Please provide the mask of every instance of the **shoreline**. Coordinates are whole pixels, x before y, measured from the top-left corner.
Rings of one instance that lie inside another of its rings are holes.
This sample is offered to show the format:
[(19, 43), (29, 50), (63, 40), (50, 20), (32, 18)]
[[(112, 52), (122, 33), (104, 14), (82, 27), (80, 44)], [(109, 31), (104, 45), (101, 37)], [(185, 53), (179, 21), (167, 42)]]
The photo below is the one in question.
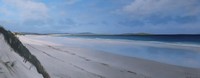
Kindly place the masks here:
[[(29, 37), (25, 36), (18, 36), (19, 38), (22, 42), (31, 52), (33, 54), (38, 58), (47, 70), (49, 73), (51, 77), (56, 78), (62, 77), (83, 78), (135, 78), (182, 78), (186, 77), (196, 78), (200, 78), (200, 69), (197, 69), (179, 66), (166, 64), (152, 61), (130, 57), (123, 56), (110, 53), (102, 52), (95, 50), (87, 49), (85, 48), (69, 47), (70, 45), (66, 46), (61, 44), (48, 41), (42, 40), (36, 36)], [(45, 37), (48, 38), (48, 36)], [(78, 73), (79, 75), (76, 74)]]

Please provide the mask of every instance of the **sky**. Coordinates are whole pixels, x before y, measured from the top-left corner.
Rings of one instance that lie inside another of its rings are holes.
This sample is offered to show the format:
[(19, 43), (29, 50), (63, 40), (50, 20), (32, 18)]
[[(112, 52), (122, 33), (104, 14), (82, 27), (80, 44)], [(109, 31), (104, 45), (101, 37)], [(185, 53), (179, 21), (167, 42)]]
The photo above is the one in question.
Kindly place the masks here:
[(103, 33), (113, 34), (126, 33), (144, 33), (167, 34), (200, 34), (200, 0), (0, 0), (0, 25), (12, 31), (17, 32), (25, 32), (48, 33), (78, 33), (82, 32)]

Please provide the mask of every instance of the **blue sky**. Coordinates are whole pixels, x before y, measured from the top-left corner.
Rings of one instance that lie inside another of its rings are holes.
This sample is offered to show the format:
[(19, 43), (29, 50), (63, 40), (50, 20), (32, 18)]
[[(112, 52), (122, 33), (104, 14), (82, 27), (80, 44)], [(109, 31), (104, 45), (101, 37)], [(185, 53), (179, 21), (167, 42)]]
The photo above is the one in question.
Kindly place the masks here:
[(200, 0), (0, 0), (0, 25), (2, 25), (6, 28), (12, 31), (23, 32), (27, 32), (50, 33), (63, 33), (67, 32), (74, 33), (82, 32), (105, 33), (139, 33), (143, 32), (147, 33), (170, 34), (200, 34)]

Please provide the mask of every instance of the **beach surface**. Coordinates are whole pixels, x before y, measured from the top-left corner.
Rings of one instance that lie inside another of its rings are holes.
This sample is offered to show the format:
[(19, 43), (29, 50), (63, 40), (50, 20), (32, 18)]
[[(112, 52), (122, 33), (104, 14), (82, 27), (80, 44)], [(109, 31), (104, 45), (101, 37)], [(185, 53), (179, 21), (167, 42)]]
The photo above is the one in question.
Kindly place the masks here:
[[(172, 44), (162, 43), (148, 42), (137, 41), (133, 42), (125, 41), (121, 41), (98, 39), (92, 39), (70, 38), (58, 37), (48, 36), (26, 35), (24, 36), (18, 36), (19, 38), (25, 46), (29, 49), (32, 54), (36, 56), (41, 63), (49, 74), (50, 74), (51, 78), (200, 78), (200, 68), (194, 68), (175, 65), (163, 63), (156, 61), (134, 57), (130, 57), (125, 55), (116, 54), (118, 53), (107, 52), (105, 52), (109, 50), (114, 51), (116, 50), (108, 46), (119, 45), (132, 45), (130, 46), (137, 45), (144, 46), (159, 47), (163, 47), (168, 48), (189, 50), (197, 52), (200, 51), (199, 46), (187, 45)], [(105, 47), (106, 46), (91, 45), (91, 43), (100, 44), (109, 44), (109, 45)], [(98, 49), (94, 47), (99, 47), (102, 49)], [(121, 51), (127, 51), (122, 49), (121, 49)], [(102, 50), (105, 48), (107, 50)], [(125, 47), (128, 48), (132, 48), (130, 47)], [(118, 47), (113, 47), (116, 48)]]

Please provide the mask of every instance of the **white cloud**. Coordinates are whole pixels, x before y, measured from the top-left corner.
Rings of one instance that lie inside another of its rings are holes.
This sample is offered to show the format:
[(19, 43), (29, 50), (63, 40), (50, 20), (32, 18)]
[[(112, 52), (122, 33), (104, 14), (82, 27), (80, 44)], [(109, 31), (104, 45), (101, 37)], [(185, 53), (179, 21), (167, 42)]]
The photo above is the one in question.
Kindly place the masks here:
[(170, 15), (177, 16), (194, 16), (200, 14), (200, 9), (199, 11), (200, 7), (199, 3), (200, 1), (198, 0), (134, 0), (131, 4), (127, 5), (124, 7), (123, 7), (122, 11), (131, 15), (136, 16), (140, 16), (144, 17), (149, 16), (154, 14), (163, 16), (172, 16)]
[(33, 20), (42, 19), (48, 18), (49, 14), (48, 16), (48, 10), (49, 10), (48, 8), (44, 3), (38, 2), (31, 0), (3, 0), (3, 1), (5, 4), (6, 5), (11, 7), (15, 9), (16, 10), (18, 11), (12, 11), (15, 13), (16, 12), (16, 15), (17, 15), (17, 12), (20, 14), (18, 14), (20, 17), (18, 18), (21, 18), (23, 20), (27, 20), (32, 19), (30, 20), (35, 19)]

